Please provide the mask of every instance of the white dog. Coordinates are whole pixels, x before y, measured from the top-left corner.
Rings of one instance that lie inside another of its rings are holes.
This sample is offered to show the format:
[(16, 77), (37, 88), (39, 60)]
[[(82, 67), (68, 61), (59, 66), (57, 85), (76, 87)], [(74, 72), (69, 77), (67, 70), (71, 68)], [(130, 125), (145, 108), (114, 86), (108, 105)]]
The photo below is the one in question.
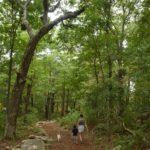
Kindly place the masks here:
[(61, 139), (61, 135), (59, 134), (57, 134), (57, 139), (59, 143)]

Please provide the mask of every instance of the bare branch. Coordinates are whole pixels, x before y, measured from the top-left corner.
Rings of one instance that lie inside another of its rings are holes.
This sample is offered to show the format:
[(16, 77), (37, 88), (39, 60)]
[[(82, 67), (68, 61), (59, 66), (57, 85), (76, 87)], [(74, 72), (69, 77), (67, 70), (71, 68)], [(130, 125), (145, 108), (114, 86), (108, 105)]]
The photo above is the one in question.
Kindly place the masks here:
[(31, 0), (27, 0), (26, 3), (25, 2), (26, 7), (30, 4)]
[(50, 7), (49, 12), (53, 12), (59, 7), (61, 0), (57, 0), (59, 1), (55, 4), (57, 5), (54, 5), (51, 9)]
[(48, 24), (48, 12), (53, 12), (59, 7), (61, 0), (58, 0), (58, 1), (55, 5), (50, 8), (49, 9), (50, 6), (48, 0), (43, 0), (43, 10), (44, 8), (43, 16), (41, 16), (41, 21), (42, 19), (43, 24)]
[(46, 25), (41, 28), (37, 34), (37, 36), (39, 39), (45, 35), (47, 33), (56, 25), (64, 20), (71, 19), (71, 18), (75, 18), (83, 12), (85, 11), (85, 8), (83, 8), (81, 9), (73, 12), (69, 12), (64, 15), (63, 15), (56, 19), (52, 22), (51, 23)]
[(48, 22), (48, 17), (47, 13), (48, 15), (49, 5), (48, 0), (43, 0), (43, 7), (44, 9), (43, 16), (41, 17), (43, 24), (47, 24)]
[(22, 23), (21, 24), (22, 30), (27, 30), (28, 34), (30, 38), (33, 37), (33, 33), (32, 28), (27, 19), (27, 7), (29, 4), (31, 0), (27, 0), (25, 4), (22, 9), (23, 9), (23, 13), (22, 16), (23, 14), (22, 19)]

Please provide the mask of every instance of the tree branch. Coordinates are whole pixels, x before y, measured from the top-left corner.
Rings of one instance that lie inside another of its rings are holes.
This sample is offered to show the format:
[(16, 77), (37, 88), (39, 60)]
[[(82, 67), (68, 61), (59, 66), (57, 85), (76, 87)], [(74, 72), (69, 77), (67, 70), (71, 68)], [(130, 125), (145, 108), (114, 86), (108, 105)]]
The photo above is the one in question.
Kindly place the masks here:
[(69, 12), (63, 15), (56, 19), (52, 22), (49, 24), (45, 25), (41, 28), (37, 34), (37, 37), (40, 38), (42, 37), (47, 33), (56, 25), (64, 20), (71, 19), (71, 18), (75, 18), (83, 12), (85, 11), (85, 8), (83, 8), (81, 9), (73, 12)]
[[(43, 10), (44, 8), (43, 16), (41, 16), (41, 19), (44, 25), (48, 24), (48, 12), (53, 12), (59, 7), (61, 0), (57, 0), (59, 1), (53, 6), (50, 6), (49, 2), (47, 1), (49, 0), (43, 0)], [(50, 9), (50, 7), (51, 7), (51, 8)]]
[(32, 30), (32, 28), (27, 19), (27, 7), (29, 4), (31, 0), (27, 0), (23, 7), (22, 6), (23, 12), (22, 16), (23, 14), (21, 21), (22, 19), (21, 28), (22, 26), (22, 30), (27, 30), (29, 37), (32, 38), (34, 34)]
[(51, 9), (50, 7), (49, 12), (53, 12), (59, 7), (61, 0), (57, 0), (59, 1), (55, 4), (57, 5), (54, 5)]
[(42, 18), (41, 18), (43, 22), (43, 24), (47, 24), (48, 22), (48, 17), (47, 13), (48, 15), (49, 5), (48, 0), (43, 0), (43, 6), (44, 10)]

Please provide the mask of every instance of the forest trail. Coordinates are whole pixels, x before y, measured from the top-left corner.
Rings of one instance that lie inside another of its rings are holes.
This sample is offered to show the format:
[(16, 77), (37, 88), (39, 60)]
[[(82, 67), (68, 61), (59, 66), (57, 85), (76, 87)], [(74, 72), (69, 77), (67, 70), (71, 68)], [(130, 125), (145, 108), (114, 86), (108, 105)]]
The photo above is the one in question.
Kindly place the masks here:
[[(82, 145), (79, 141), (79, 140), (78, 138), (78, 142), (77, 144), (73, 143), (73, 141), (71, 137), (71, 131), (70, 131), (59, 126), (58, 123), (54, 122), (47, 122), (43, 123), (41, 127), (45, 130), (48, 135), (53, 138), (55, 142), (52, 144), (51, 149), (54, 150), (103, 150), (103, 148), (99, 146), (100, 147), (96, 147), (92, 142), (92, 136), (89, 135), (89, 133), (85, 135), (84, 139), (84, 143)], [(57, 134), (60, 134), (61, 136), (61, 142), (58, 142), (57, 139)]]

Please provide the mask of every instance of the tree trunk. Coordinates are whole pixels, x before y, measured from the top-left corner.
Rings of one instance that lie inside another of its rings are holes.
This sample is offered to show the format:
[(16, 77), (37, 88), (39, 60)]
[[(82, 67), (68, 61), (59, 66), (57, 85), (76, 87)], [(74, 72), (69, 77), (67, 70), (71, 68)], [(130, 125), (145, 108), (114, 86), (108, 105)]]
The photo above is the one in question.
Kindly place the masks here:
[(94, 67), (95, 77), (97, 85), (98, 85), (99, 81), (99, 74), (97, 70), (96, 59), (96, 53), (93, 59), (93, 63)]
[(13, 51), (15, 42), (16, 32), (16, 20), (14, 12), (14, 3), (12, 3), (11, 10), (12, 8), (11, 12), (12, 14), (11, 18), (12, 16), (11, 21), (12, 24), (10, 33), (9, 38), (10, 36), (10, 51), (9, 60), (10, 58), (9, 63), (8, 78), (8, 82), (7, 97), (6, 104), (7, 112), (8, 114), (8, 109), (10, 96), (11, 82), (12, 72), (13, 58)]
[(51, 93), (51, 113), (54, 113), (55, 103), (55, 93)]
[(45, 106), (45, 119), (48, 120), (50, 119), (52, 114), (54, 111), (54, 97), (55, 93), (50, 93), (49, 91), (49, 94), (48, 94)]
[(34, 101), (33, 94), (31, 94), (31, 107), (34, 107)]
[(50, 105), (51, 97), (50, 99), (50, 94), (49, 92), (46, 100), (45, 109), (45, 119), (48, 120), (49, 118)]
[(24, 99), (25, 104), (23, 105), (25, 105), (24, 108), (24, 122), (26, 122), (26, 116), (29, 110), (29, 104), (31, 96), (32, 85), (31, 84), (27, 84), (27, 91), (26, 95)]
[(66, 95), (65, 86), (63, 87), (62, 96), (62, 104), (61, 108), (62, 106), (61, 112), (61, 116), (64, 116), (65, 110), (65, 99)]
[(59, 102), (57, 102), (56, 105), (56, 111), (59, 112)]
[(118, 72), (118, 79), (119, 87), (118, 92), (119, 106), (119, 116), (122, 116), (124, 112), (125, 107), (124, 94), (123, 80), (123, 69), (119, 69)]
[[(36, 34), (32, 33), (32, 31), (31, 27), (26, 19), (26, 17), (23, 17), (23, 21), (24, 25), (26, 28), (30, 37), (30, 39), (27, 45), (20, 67), (19, 71), (17, 74), (16, 80), (14, 85), (13, 88), (9, 104), (8, 109), (7, 120), (5, 130), (5, 135), (4, 133), (5, 138), (7, 138), (11, 139), (16, 136), (16, 127), (18, 114), (20, 101), (22, 95), (26, 80), (27, 75), (32, 59), (34, 55), (34, 52), (38, 43), (42, 37), (48, 33), (51, 30), (59, 23), (70, 18), (75, 18), (85, 10), (83, 7), (81, 10), (76, 11), (68, 13), (59, 17), (50, 23), (45, 25), (39, 29), (37, 33)], [(26, 12), (26, 7), (23, 8), (25, 8), (24, 12)]]
[(108, 67), (108, 80), (109, 78), (108, 88), (107, 86), (109, 93), (108, 98), (106, 98), (107, 100), (107, 129), (108, 143), (110, 142), (110, 138), (112, 133), (111, 132), (111, 123), (112, 115), (113, 103), (112, 99), (113, 101), (112, 94), (112, 80), (111, 82), (112, 76), (112, 60), (110, 51), (111, 53), (111, 48), (109, 40), (110, 29), (111, 23), (110, 25), (111, 15), (112, 0), (107, 0), (107, 4), (105, 6), (106, 16), (107, 18), (105, 31), (106, 33), (106, 48), (108, 55), (107, 61)]
[(128, 105), (129, 104), (130, 94), (130, 85), (131, 83), (130, 78), (129, 76), (128, 81), (127, 91), (126, 98), (126, 109)]
[(9, 108), (8, 111), (6, 126), (5, 131), (5, 135), (4, 133), (5, 138), (12, 138), (16, 136), (16, 129), (17, 119), (19, 108), (19, 106), (21, 98), (25, 84), (26, 80), (27, 73), (33, 56), (34, 55), (34, 51), (36, 46), (40, 39), (39, 37), (35, 36), (29, 42), (23, 58), (21, 66), (19, 72), (17, 74), (16, 82), (15, 82), (12, 93), (10, 101), (8, 108)]
[(69, 100), (70, 96), (69, 98), (70, 94), (70, 90), (68, 88), (67, 92), (66, 101), (66, 105), (65, 112), (68, 113), (69, 111)]

